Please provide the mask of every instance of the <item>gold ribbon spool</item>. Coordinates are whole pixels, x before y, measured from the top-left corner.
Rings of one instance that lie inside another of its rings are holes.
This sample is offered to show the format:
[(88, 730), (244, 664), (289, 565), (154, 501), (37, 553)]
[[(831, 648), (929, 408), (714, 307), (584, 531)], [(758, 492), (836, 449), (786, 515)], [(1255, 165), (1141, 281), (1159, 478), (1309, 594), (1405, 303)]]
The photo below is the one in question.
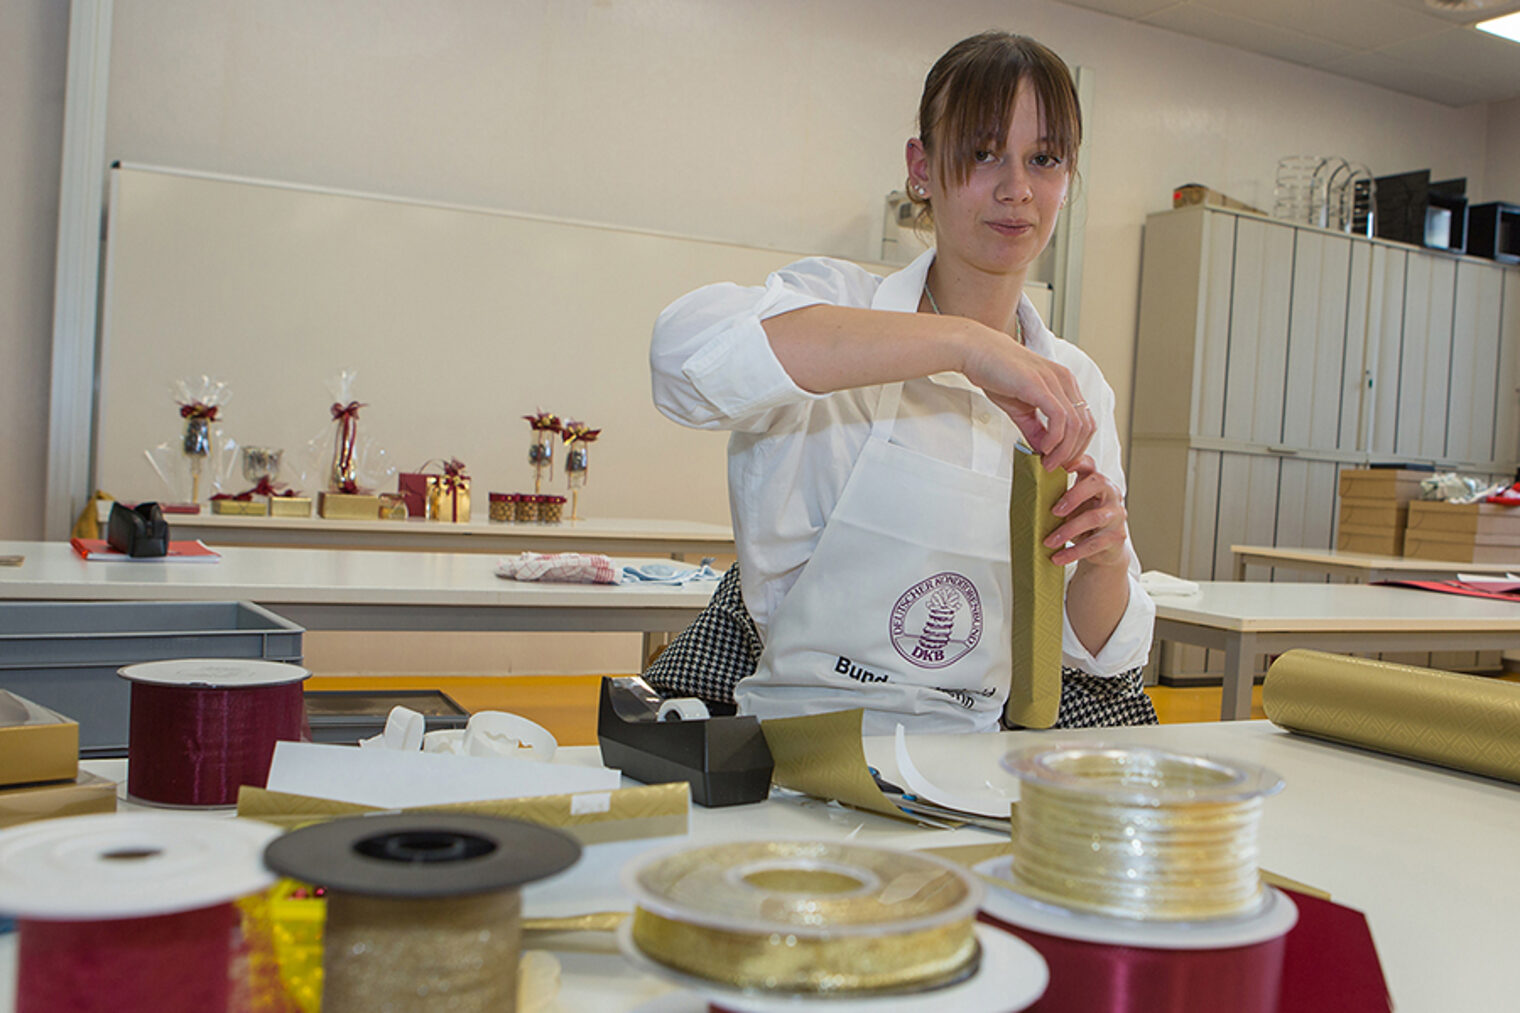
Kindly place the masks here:
[(1182, 755), (1152, 748), (1037, 747), (1010, 755), (1003, 763), (1022, 780), (1013, 833), (1013, 875), (1021, 893), (1072, 910), (1123, 918), (1162, 921), (1202, 921), (1248, 914), (1261, 904), (1257, 835), (1263, 799), (1281, 789), (1282, 779), (1265, 768)]
[(322, 1002), (325, 1013), (365, 1013), (385, 1009), (445, 1009), (459, 1013), (511, 1013), (516, 1007), (521, 927), (519, 886), (566, 869), (581, 855), (574, 838), (553, 829), (505, 819), (449, 814), (399, 814), (342, 819), (298, 829), (274, 841), (265, 852), (265, 864), (281, 874), (327, 887)]
[(637, 900), (631, 930), (632, 943), (648, 958), (682, 973), (742, 990), (810, 994), (866, 994), (924, 990), (954, 983), (975, 972), (979, 956), (973, 922), (983, 891), (954, 865), (932, 856), (833, 842), (757, 841), (667, 851), (624, 869), (624, 884)]

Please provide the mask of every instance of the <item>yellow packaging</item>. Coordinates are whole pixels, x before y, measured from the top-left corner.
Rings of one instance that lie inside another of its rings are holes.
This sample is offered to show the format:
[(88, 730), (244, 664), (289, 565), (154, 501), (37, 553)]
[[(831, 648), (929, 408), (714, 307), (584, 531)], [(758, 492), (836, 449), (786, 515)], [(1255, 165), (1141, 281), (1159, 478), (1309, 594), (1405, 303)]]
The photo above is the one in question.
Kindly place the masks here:
[(86, 771), (78, 773), (75, 780), (31, 785), (0, 790), (0, 829), (32, 821), (94, 813), (107, 813), (116, 811), (117, 783)]
[(78, 725), (75, 721), (5, 690), (0, 690), (0, 786), (5, 786), (47, 781), (71, 781), (78, 776)]
[(426, 513), (429, 520), (464, 523), (470, 520), (471, 505), (470, 498), (470, 481), (468, 477), (455, 479), (456, 485), (450, 489), (447, 476), (426, 475)]
[(339, 493), (323, 491), (318, 496), (318, 512), (324, 518), (332, 519), (375, 520), (380, 519), (380, 497), (376, 495), (363, 495)]
[(308, 497), (282, 497), (270, 497), (268, 515), (276, 517), (309, 517), (312, 509), (312, 499)]
[(269, 507), (261, 497), (250, 500), (222, 499), (212, 499), (211, 504), (211, 513), (219, 515), (244, 516), (267, 516)]

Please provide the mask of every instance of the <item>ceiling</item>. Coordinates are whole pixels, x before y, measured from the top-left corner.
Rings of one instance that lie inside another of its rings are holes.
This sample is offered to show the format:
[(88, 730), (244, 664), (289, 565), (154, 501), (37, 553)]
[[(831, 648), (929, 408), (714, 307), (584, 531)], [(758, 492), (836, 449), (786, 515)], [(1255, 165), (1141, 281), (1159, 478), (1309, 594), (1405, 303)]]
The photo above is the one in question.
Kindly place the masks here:
[(1520, 0), (1058, 0), (1069, 4), (1300, 64), (1456, 107), (1520, 97), (1520, 45), (1470, 28), (1475, 21), (1520, 10)]

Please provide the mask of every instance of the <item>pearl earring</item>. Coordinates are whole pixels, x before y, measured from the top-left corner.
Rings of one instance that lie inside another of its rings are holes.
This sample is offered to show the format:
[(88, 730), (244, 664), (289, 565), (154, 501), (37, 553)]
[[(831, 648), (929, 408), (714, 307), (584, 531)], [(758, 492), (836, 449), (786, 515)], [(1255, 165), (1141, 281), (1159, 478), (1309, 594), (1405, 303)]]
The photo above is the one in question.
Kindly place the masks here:
[(925, 187), (921, 185), (916, 185), (915, 189), (917, 193), (921, 198), (927, 195), (927, 191)]

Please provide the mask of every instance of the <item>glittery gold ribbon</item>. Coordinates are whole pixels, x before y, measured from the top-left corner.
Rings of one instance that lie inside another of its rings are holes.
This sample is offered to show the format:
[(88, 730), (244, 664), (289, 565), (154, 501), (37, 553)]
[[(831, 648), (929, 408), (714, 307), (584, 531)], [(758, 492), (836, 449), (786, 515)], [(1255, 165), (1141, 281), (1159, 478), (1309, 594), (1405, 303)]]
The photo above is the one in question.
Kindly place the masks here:
[(469, 896), (397, 899), (328, 892), (325, 930), (323, 1013), (367, 1013), (387, 1009), (446, 1009), (454, 1013), (509, 1013), (516, 1009), (519, 954), (521, 945), (520, 894), (514, 889)]
[(940, 862), (916, 854), (830, 842), (762, 841), (692, 848), (659, 859), (637, 870), (633, 939), (645, 956), (682, 972), (737, 988), (808, 994), (874, 993), (926, 989), (956, 980), (974, 970), (979, 951), (973, 930), (977, 892), (964, 875)]
[(1011, 608), (1012, 664), (1010, 693), (1004, 710), (1007, 724), (1046, 729), (1056, 722), (1060, 706), (1064, 584), (1064, 568), (1050, 561), (1051, 550), (1042, 543), (1062, 522), (1051, 511), (1067, 487), (1067, 470), (1046, 471), (1040, 456), (1020, 450), (1014, 453), (1009, 515), (1012, 580)]
[(1066, 747), (1029, 755), (1017, 765), (1022, 782), (1013, 839), (1013, 873), (1021, 893), (1068, 908), (1116, 917), (1157, 921), (1207, 920), (1246, 913), (1260, 902), (1257, 832), (1264, 797), (1279, 788), (1282, 781), (1268, 771), (1144, 749)]

